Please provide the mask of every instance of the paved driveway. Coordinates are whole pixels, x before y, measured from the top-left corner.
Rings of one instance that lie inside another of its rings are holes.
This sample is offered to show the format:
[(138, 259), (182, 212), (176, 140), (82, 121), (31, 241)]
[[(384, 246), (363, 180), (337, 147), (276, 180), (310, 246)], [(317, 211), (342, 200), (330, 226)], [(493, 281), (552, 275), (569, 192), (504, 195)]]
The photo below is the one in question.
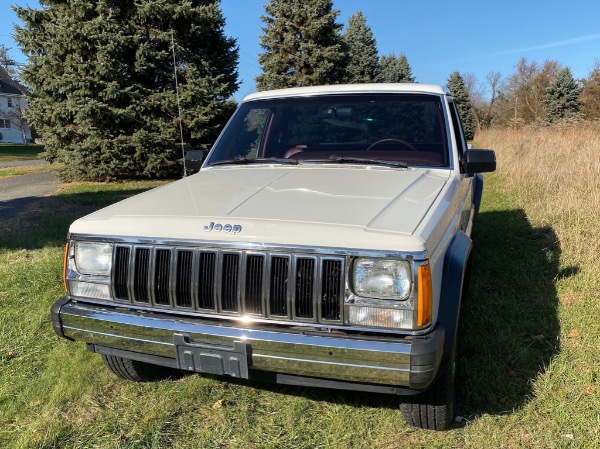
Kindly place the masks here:
[(40, 159), (36, 159), (34, 160), (30, 160), (10, 161), (0, 162), (0, 168), (8, 167), (12, 167), (28, 165), (38, 165), (47, 164), (48, 162), (44, 160)]
[(11, 177), (0, 179), (0, 219), (6, 219), (11, 218), (18, 214), (27, 205), (57, 190), (60, 184), (58, 180), (52, 172), (43, 172)]

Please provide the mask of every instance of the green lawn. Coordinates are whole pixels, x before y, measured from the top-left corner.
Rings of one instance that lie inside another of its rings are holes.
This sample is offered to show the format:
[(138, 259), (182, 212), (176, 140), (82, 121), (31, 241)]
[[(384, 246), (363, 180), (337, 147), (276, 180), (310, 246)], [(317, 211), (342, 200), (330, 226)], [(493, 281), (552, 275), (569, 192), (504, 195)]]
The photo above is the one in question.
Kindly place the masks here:
[(61, 268), (64, 240), (70, 221), (82, 214), (157, 184), (80, 184), (45, 200), (39, 209), (53, 212), (40, 215), (38, 220), (0, 224), (0, 448), (421, 448), (507, 448), (600, 447), (600, 379), (597, 280), (562, 259), (551, 224), (534, 225), (516, 200), (518, 192), (508, 190), (499, 174), (486, 176), (486, 191), (475, 233), (476, 247), (472, 287), (462, 312), (462, 345), (460, 349), (460, 415), (465, 419), (447, 432), (422, 431), (404, 425), (394, 397), (239, 382), (226, 382), (194, 374), (175, 381), (137, 384), (115, 378), (103, 367), (99, 356), (87, 352), (84, 345), (55, 338), (49, 316), (50, 305), (62, 294)]
[(0, 144), (0, 162), (25, 160), (36, 159), (40, 157), (39, 155), (44, 152), (44, 145), (30, 144), (25, 145), (17, 144)]

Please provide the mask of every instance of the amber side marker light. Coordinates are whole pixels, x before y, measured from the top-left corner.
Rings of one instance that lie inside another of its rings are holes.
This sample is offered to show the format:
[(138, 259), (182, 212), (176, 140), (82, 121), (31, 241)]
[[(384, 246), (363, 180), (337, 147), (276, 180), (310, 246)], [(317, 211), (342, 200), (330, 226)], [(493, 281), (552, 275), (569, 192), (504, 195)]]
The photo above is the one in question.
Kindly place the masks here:
[(421, 327), (430, 323), (432, 315), (432, 287), (430, 265), (426, 264), (418, 267), (418, 298), (417, 321), (417, 326)]
[(68, 241), (65, 245), (64, 259), (63, 268), (63, 285), (66, 293), (67, 291), (68, 293), (67, 282), (67, 269), (68, 259), (69, 245)]

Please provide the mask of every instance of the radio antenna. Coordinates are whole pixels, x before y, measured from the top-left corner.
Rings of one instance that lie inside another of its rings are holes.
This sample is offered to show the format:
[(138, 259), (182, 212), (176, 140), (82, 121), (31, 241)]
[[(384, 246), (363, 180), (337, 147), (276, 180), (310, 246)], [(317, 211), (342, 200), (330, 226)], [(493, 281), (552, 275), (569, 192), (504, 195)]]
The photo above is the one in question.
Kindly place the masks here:
[(176, 55), (175, 51), (174, 34), (173, 30), (171, 28), (171, 34), (173, 62), (174, 73), (176, 92), (177, 103), (178, 113), (178, 118), (180, 134), (181, 144), (181, 148), (183, 160), (183, 177), (186, 177), (185, 148), (183, 133), (181, 110), (180, 101), (177, 71)]

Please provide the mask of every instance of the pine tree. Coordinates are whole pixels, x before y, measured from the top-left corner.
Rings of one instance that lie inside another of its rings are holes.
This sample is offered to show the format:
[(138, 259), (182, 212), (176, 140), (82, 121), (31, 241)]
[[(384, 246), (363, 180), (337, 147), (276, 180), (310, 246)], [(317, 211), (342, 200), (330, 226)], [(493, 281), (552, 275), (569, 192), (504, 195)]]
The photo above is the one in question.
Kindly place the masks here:
[(360, 10), (351, 16), (343, 36), (343, 40), (345, 44), (348, 56), (347, 79), (347, 83), (369, 83), (377, 81), (378, 73), (378, 53), (376, 41), (370, 28), (366, 23), (366, 19)]
[(580, 112), (581, 108), (580, 94), (582, 89), (575, 80), (569, 68), (562, 68), (558, 73), (553, 81), (548, 87), (544, 96), (544, 103), (546, 107), (545, 122), (551, 123), (568, 118), (576, 118), (581, 116)]
[(414, 83), (417, 79), (413, 76), (411, 68), (405, 55), (403, 54), (397, 57), (393, 53), (388, 55), (381, 55), (379, 62), (379, 81), (385, 83)]
[(454, 97), (462, 124), (466, 140), (472, 140), (474, 136), (475, 132), (474, 120), (472, 112), (472, 106), (470, 101), (469, 94), (462, 76), (457, 72), (453, 72), (448, 79), (447, 86)]
[(98, 0), (94, 2), (54, 0), (40, 0), (41, 10), (24, 7), (14, 8), (24, 25), (16, 30), (16, 40), (30, 59), (22, 75), (32, 90), (28, 118), (43, 137), (48, 161), (63, 163), (65, 168), (60, 174), (64, 180), (98, 180), (139, 177), (145, 178), (169, 176), (180, 172), (179, 160), (181, 155), (171, 38), (174, 34), (185, 141), (191, 146), (207, 147), (212, 144), (232, 108), (230, 97), (237, 89), (237, 64), (238, 52), (236, 41), (224, 35), (224, 19), (217, 0), (192, 0), (184, 2), (177, 0)]
[(334, 84), (342, 82), (345, 76), (346, 58), (340, 32), (342, 25), (336, 22), (339, 10), (332, 10), (332, 0), (270, 0), (265, 7), (266, 15), (260, 17), (265, 24), (260, 40), (260, 44), (264, 52), (258, 56), (263, 73), (256, 78), (258, 90), (326, 84)]

